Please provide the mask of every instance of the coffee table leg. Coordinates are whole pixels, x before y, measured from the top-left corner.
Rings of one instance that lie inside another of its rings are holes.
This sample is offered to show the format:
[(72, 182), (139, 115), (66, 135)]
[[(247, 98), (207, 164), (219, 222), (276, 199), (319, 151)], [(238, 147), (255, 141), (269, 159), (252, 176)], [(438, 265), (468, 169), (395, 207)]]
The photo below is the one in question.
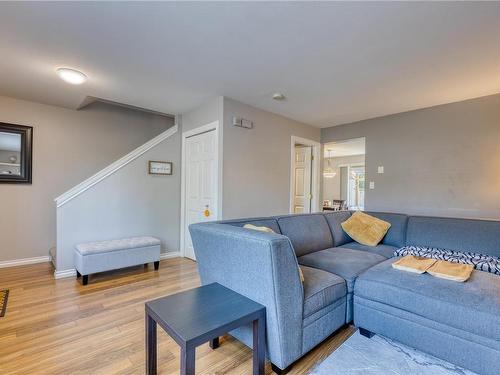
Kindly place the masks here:
[(210, 348), (215, 349), (217, 349), (218, 348), (220, 344), (219, 343), (219, 337), (217, 337), (215, 338), (211, 340), (210, 340), (209, 344)]
[(146, 367), (146, 375), (157, 375), (157, 336), (156, 321), (153, 319), (146, 313)]
[(265, 314), (261, 318), (253, 321), (253, 375), (265, 375)]
[(195, 373), (195, 347), (181, 347), (181, 369), (180, 374), (183, 375), (194, 375)]

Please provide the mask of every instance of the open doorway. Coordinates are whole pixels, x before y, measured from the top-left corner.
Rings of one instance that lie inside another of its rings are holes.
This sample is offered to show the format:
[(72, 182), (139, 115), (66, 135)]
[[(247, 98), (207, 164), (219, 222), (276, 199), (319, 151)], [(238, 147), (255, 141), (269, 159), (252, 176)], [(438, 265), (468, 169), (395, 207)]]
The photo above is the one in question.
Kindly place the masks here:
[(365, 137), (336, 142), (332, 142), (324, 144), (323, 181), (323, 211), (340, 210), (364, 210), (365, 200)]
[(320, 157), (321, 147), (320, 143), (310, 140), (298, 137), (292, 136), (291, 141), (290, 200), (290, 213), (307, 213), (320, 211), (320, 199), (319, 195), (320, 187)]

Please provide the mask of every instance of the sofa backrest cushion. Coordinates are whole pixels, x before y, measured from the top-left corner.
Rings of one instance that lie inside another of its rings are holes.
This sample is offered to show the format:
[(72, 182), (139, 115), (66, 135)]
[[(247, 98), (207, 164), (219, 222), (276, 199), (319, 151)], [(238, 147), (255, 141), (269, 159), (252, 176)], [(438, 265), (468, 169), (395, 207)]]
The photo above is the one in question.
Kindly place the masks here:
[(418, 216), (410, 216), (408, 223), (408, 227), (406, 243), (408, 245), (434, 247), (458, 251), (463, 251), (495, 256), (500, 258), (500, 221), (430, 217)]
[(323, 214), (302, 214), (298, 215), (293, 215), (278, 217), (278, 223), (282, 234), (287, 236), (290, 240), (297, 256), (301, 256), (313, 252), (333, 247), (333, 241), (329, 226)]
[(281, 234), (280, 228), (276, 219), (272, 217), (264, 217), (260, 218), (237, 219), (229, 220), (225, 220), (216, 222), (222, 224), (227, 224), (235, 226), (242, 227), (246, 224), (251, 224), (255, 226), (262, 227), (267, 227), (271, 229), (276, 233)]
[(406, 242), (406, 234), (407, 230), (408, 216), (404, 214), (393, 213), (373, 212), (365, 212), (368, 214), (390, 223), (391, 225), (387, 233), (381, 242), (383, 244), (397, 247), (401, 247), (405, 246)]
[(333, 238), (333, 246), (337, 247), (353, 241), (351, 237), (342, 229), (341, 223), (349, 219), (351, 215), (351, 211), (337, 211), (333, 212), (324, 214), (330, 228)]

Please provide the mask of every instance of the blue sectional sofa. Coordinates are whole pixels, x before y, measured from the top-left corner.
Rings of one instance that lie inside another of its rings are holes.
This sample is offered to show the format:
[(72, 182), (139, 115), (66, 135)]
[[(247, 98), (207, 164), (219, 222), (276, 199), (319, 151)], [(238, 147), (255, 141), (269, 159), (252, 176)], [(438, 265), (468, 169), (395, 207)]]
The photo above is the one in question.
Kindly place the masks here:
[[(350, 217), (350, 212), (325, 213), (242, 219), (191, 225), (190, 229), (202, 283), (218, 282), (266, 306), (267, 310), (267, 355), (276, 372), (281, 372), (343, 325), (353, 322), (366, 335), (378, 333), (481, 374), (490, 375), (499, 374), (500, 344), (500, 276), (476, 270), (465, 284), (435, 278), (427, 274), (419, 275), (396, 270), (391, 267), (394, 251), (406, 245), (438, 247), (458, 251), (469, 251), (500, 257), (500, 221), (493, 221), (412, 216), (402, 214), (367, 212), (392, 224), (379, 246), (371, 247), (354, 242), (342, 229), (341, 223)], [(230, 333), (251, 347), (251, 327), (244, 327)], [(242, 228), (247, 223), (271, 228), (276, 233), (268, 233)], [(305, 280), (300, 282), (299, 264)]]

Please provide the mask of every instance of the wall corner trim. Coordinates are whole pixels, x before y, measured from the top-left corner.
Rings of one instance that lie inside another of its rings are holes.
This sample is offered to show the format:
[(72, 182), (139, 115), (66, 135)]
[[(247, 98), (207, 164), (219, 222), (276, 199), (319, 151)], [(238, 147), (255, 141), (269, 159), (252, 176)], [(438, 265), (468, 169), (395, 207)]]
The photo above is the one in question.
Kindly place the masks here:
[(72, 277), (75, 277), (76, 275), (76, 269), (72, 268), (74, 269), (60, 270), (62, 271), (55, 270), (54, 273), (54, 278), (57, 279)]
[(170, 137), (178, 131), (178, 125), (176, 124), (162, 133), (137, 148), (131, 152), (108, 166), (66, 192), (54, 199), (58, 208), (62, 206), (109, 176), (113, 174), (122, 168), (142, 155), (146, 152), (160, 143)]

